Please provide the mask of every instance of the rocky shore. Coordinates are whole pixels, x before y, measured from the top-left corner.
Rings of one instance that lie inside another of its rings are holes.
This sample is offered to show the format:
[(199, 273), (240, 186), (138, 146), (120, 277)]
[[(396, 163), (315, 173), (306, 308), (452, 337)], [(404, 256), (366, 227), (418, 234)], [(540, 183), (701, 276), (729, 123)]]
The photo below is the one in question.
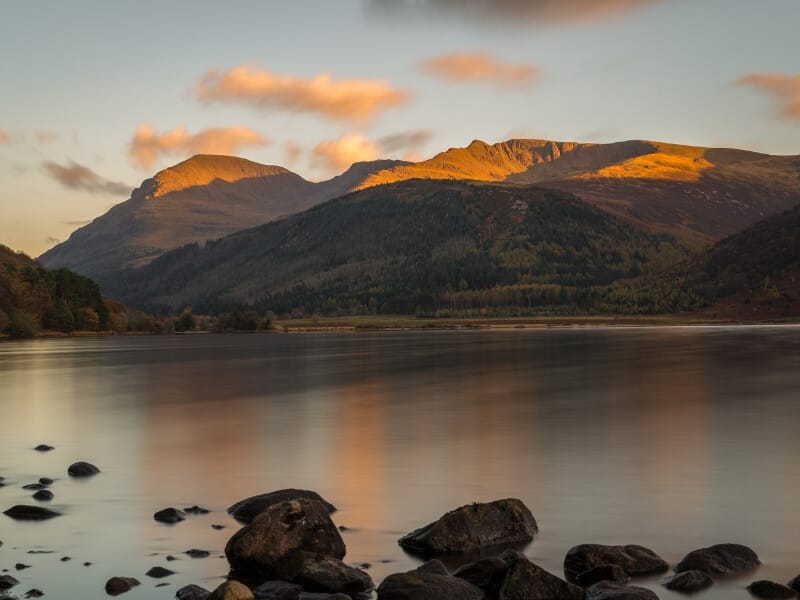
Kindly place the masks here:
[[(563, 575), (549, 572), (529, 559), (522, 551), (540, 531), (532, 511), (520, 500), (511, 498), (458, 507), (434, 521), (400, 537), (398, 543), (407, 553), (427, 561), (409, 571), (390, 574), (376, 585), (369, 573), (370, 564), (347, 564), (345, 544), (332, 516), (337, 508), (312, 490), (285, 489), (247, 498), (229, 506), (228, 513), (243, 526), (228, 539), (224, 552), (229, 568), (226, 580), (214, 589), (189, 584), (163, 596), (186, 600), (364, 600), (375, 597), (379, 600), (648, 600), (659, 598), (653, 590), (636, 585), (636, 578), (659, 576), (665, 590), (690, 595), (713, 586), (716, 579), (737, 575), (752, 579), (753, 571), (762, 563), (754, 549), (730, 542), (689, 551), (677, 564), (671, 565), (651, 549), (637, 545), (584, 544), (571, 548), (563, 559)], [(52, 500), (57, 479), (43, 477), (21, 487), (32, 492), (33, 503), (12, 506), (3, 511), (6, 518), (25, 521), (46, 521), (63, 515), (42, 505)], [(141, 585), (140, 576), (164, 581), (176, 573), (158, 565), (143, 574), (123, 573), (107, 579), (103, 590), (85, 589), (86, 597), (119, 596)], [(21, 562), (6, 565), (0, 562), (0, 600), (46, 596), (39, 588), (24, 588), (13, 574), (31, 567)], [(763, 580), (750, 581), (742, 597), (771, 598), (794, 598), (800, 596), (800, 574), (786, 584)], [(152, 516), (156, 522), (175, 525), (191, 515), (207, 514), (209, 510), (197, 505), (183, 508), (158, 508)], [(100, 468), (88, 462), (74, 462), (64, 470), (71, 479), (102, 476)], [(189, 549), (185, 554), (196, 559), (210, 555), (207, 550)], [(43, 444), (33, 450), (46, 453), (54, 449)], [(9, 483), (0, 476), (0, 488)]]

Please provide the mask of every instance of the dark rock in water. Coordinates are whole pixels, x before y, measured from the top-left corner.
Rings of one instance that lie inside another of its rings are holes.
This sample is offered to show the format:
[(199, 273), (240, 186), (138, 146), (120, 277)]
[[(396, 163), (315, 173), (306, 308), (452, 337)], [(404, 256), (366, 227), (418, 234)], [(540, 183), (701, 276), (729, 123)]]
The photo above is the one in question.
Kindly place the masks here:
[(82, 461), (74, 463), (68, 467), (68, 474), (73, 477), (88, 477), (100, 473), (100, 469), (94, 465), (90, 463)]
[(425, 556), (430, 555), (457, 554), (493, 547), (530, 542), (538, 531), (538, 526), (531, 512), (519, 499), (505, 499), (488, 503), (467, 505), (449, 512), (436, 521), (410, 533), (400, 539), (399, 544), (407, 551)]
[(154, 520), (162, 523), (173, 524), (185, 520), (185, 514), (177, 509), (170, 507), (171, 508), (166, 508), (156, 512), (153, 516)]
[(221, 524), (212, 524), (211, 527), (216, 530), (221, 530), (226, 528), (226, 526)]
[(29, 490), (41, 490), (46, 488), (47, 486), (41, 483), (34, 483), (30, 484), (27, 484), (23, 486), (22, 485), (22, 489)]
[(800, 593), (800, 575), (798, 575), (789, 582), (788, 582), (787, 586), (799, 593)]
[(17, 505), (3, 512), (4, 514), (16, 520), (43, 520), (53, 518), (62, 514), (52, 510), (37, 506)]
[[(210, 552), (205, 550), (197, 549), (191, 549), (184, 552), (193, 559), (198, 558), (205, 558), (209, 556)], [(165, 559), (170, 560), (169, 556)], [(175, 560), (177, 559), (172, 558)]]
[(20, 582), (12, 576), (8, 575), (4, 575), (0, 577), (0, 591), (8, 590), (18, 584)]
[(141, 584), (137, 579), (129, 577), (113, 577), (107, 581), (105, 585), (105, 589), (106, 593), (112, 596), (116, 596), (128, 592), (134, 587), (135, 587)]
[(607, 564), (598, 566), (579, 574), (576, 578), (576, 583), (582, 587), (586, 588), (602, 581), (609, 581), (622, 584), (627, 583), (632, 579), (627, 572), (618, 565), (610, 564)]
[(70, 558), (72, 557), (66, 556), (65, 556), (60, 559), (61, 562), (67, 562), (73, 559)]
[(462, 579), (449, 575), (422, 571), (416, 569), (405, 573), (398, 573), (390, 575), (384, 579), (377, 589), (377, 600), (484, 600), (485, 594), (481, 589)]
[(156, 566), (149, 569), (146, 573), (146, 575), (152, 578), (160, 579), (174, 574), (174, 572), (170, 570), (160, 566)]
[(301, 585), (279, 580), (268, 581), (260, 585), (253, 590), (255, 598), (261, 600), (297, 600), (303, 589)]
[(192, 584), (180, 588), (176, 593), (175, 596), (177, 600), (206, 600), (210, 597), (211, 592), (199, 586)]
[(167, 555), (165, 558), (166, 561), (170, 562), (180, 560), (176, 557), (171, 555)]
[(651, 550), (642, 546), (635, 545), (611, 546), (596, 544), (584, 544), (572, 548), (568, 551), (564, 561), (564, 572), (567, 580), (574, 583), (580, 574), (602, 565), (616, 565), (620, 567), (630, 576), (636, 576), (661, 573), (669, 569), (668, 563)]
[(508, 551), (502, 555), (504, 561), (509, 565), (508, 570), (500, 588), (499, 600), (549, 600), (553, 599), (566, 600), (584, 600), (584, 590), (561, 579), (529, 561), (525, 556), (518, 552)]
[(210, 512), (209, 510), (196, 505), (182, 509), (185, 513), (197, 515), (206, 514)]
[(499, 595), (500, 587), (508, 570), (508, 564), (503, 560), (498, 557), (487, 557), (461, 567), (456, 570), (453, 575), (466, 581), (487, 592), (490, 596), (495, 597)]
[(325, 506), (328, 513), (332, 513), (336, 511), (336, 507), (322, 498), (318, 493), (312, 491), (295, 489), (284, 489), (251, 497), (240, 501), (229, 507), (227, 512), (237, 520), (244, 524), (248, 524), (259, 514), (263, 512), (268, 508), (276, 504), (288, 501), (304, 499), (315, 500), (321, 503)]
[(17, 563), (15, 566), (15, 570), (20, 571), (20, 570), (24, 570), (31, 567), (31, 565), (27, 565), (22, 563)]
[(778, 599), (794, 598), (798, 594), (791, 588), (775, 582), (764, 580), (760, 580), (749, 585), (747, 589), (752, 595), (759, 598)]
[(155, 585), (154, 587), (158, 588), (168, 586), (171, 584), (168, 582), (161, 582), (156, 584)]
[(45, 444), (39, 444), (33, 449), (40, 452), (47, 452), (55, 449), (53, 448), (55, 447)]
[(33, 494), (32, 498), (38, 501), (49, 501), (53, 499), (54, 495), (52, 491), (46, 489), (42, 489)]
[(761, 564), (757, 554), (749, 547), (737, 544), (720, 544), (692, 551), (681, 560), (675, 568), (676, 573), (692, 570), (698, 570), (710, 574), (730, 574), (753, 569)]
[(43, 484), (48, 486), (53, 484), (54, 482), (55, 481), (51, 478), (43, 477), (39, 479), (39, 483)]
[(208, 596), (208, 600), (254, 600), (255, 597), (250, 588), (239, 582), (234, 580), (230, 580), (223, 583), (218, 587)]
[(689, 570), (677, 574), (664, 581), (663, 584), (667, 589), (683, 593), (695, 593), (712, 585), (713, 581), (709, 575), (701, 571), (693, 570)]
[(44, 596), (44, 592), (38, 589), (34, 588), (32, 588), (25, 593), (24, 597), (27, 598), (38, 598)]
[(92, 566), (93, 563), (89, 562), (84, 562), (83, 565), (84, 567), (88, 567)]
[(351, 597), (345, 594), (337, 593), (332, 594), (328, 593), (303, 592), (298, 596), (298, 600), (352, 600)]
[(316, 500), (300, 499), (273, 504), (230, 538), (225, 549), (225, 554), (233, 570), (248, 575), (256, 575), (268, 578), (285, 579), (283, 564), (297, 556), (302, 551), (314, 552), (340, 559), (345, 556), (345, 545), (324, 504)]
[(590, 587), (586, 590), (586, 600), (658, 600), (658, 596), (652, 591), (645, 588), (603, 581), (596, 584)]
[(55, 553), (55, 551), (49, 550), (31, 550), (27, 551), (27, 553), (28, 554), (34, 555), (39, 554), (51, 554)]
[(336, 558), (309, 552), (302, 552), (300, 556), (296, 571), (286, 573), (292, 581), (301, 584), (306, 591), (333, 593), (343, 593), (351, 596), (371, 591), (374, 587), (371, 577), (365, 572), (350, 566)]

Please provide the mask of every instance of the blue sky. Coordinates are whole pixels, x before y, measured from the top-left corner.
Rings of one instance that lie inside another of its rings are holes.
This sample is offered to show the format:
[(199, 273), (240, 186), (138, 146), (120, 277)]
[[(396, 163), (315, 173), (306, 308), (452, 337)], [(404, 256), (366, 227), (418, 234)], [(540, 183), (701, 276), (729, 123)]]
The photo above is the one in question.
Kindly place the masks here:
[[(0, 8), (0, 178), (0, 242), (35, 256), (127, 196), (124, 190), (196, 151), (227, 150), (259, 162), (284, 165), (310, 179), (325, 179), (344, 169), (350, 159), (378, 156), (422, 158), (478, 138), (492, 143), (513, 137), (602, 142), (641, 138), (696, 145), (739, 147), (779, 154), (800, 154), (800, 91), (800, 4), (795, 0), (560, 0), (394, 0), (390, 11), (378, 0), (306, 0), (259, 2), (118, 2), (111, 1), (4, 2)], [(250, 77), (244, 84), (225, 87), (232, 73)], [(201, 79), (214, 88), (204, 95), (197, 87)], [(441, 58), (444, 71), (425, 66)], [(255, 80), (267, 87), (242, 90)], [(328, 87), (316, 79), (328, 74)], [(349, 102), (333, 104), (343, 94)]]

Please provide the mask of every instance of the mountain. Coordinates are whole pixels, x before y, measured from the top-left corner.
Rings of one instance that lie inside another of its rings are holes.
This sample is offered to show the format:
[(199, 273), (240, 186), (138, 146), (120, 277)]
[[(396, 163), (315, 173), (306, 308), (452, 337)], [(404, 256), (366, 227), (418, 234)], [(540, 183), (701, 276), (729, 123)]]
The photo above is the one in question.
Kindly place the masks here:
[(540, 140), (512, 140), (492, 145), (475, 140), (467, 148), (452, 148), (425, 161), (382, 170), (365, 179), (359, 189), (410, 179), (448, 179), (505, 182), (525, 185), (538, 184), (572, 193), (608, 212), (652, 231), (674, 234), (698, 246), (710, 243), (737, 231), (765, 217), (800, 203), (800, 156), (774, 156), (741, 150), (696, 147), (637, 140), (607, 144), (586, 144)]
[[(413, 180), (359, 190), (296, 215), (200, 245), (195, 243), (167, 253), (142, 268), (128, 270), (109, 282), (107, 292), (134, 306), (170, 312), (190, 304), (195, 310), (212, 312), (249, 307), (283, 313), (354, 313), (363, 312), (404, 313), (458, 308), (456, 304), (471, 294), (485, 294), (484, 303), (523, 304), (529, 311), (540, 305), (581, 305), (588, 288), (635, 275), (657, 262), (686, 256), (685, 250), (671, 236), (646, 233), (566, 193), (534, 187), (447, 181)], [(488, 297), (501, 287), (514, 299)]]
[(214, 239), (300, 211), (347, 192), (371, 173), (404, 163), (384, 160), (371, 163), (356, 163), (345, 173), (328, 181), (313, 183), (282, 167), (265, 165), (230, 156), (198, 155), (160, 172), (132, 192), (130, 199), (115, 206), (106, 213), (73, 233), (69, 239), (44, 253), (39, 259), (47, 267), (67, 267), (97, 280), (102, 285), (116, 272), (127, 267), (144, 265), (166, 251), (190, 243)]

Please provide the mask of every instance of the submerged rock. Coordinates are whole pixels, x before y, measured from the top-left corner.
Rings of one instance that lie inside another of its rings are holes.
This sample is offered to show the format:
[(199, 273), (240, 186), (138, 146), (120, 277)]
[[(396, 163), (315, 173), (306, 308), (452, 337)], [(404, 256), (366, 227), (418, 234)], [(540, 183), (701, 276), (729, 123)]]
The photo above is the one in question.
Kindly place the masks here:
[(500, 588), (499, 600), (549, 600), (553, 599), (566, 600), (583, 600), (585, 595), (584, 590), (561, 579), (528, 560), (525, 556), (518, 552), (509, 551), (502, 554), (502, 559), (509, 565), (506, 575)]
[(589, 587), (586, 591), (586, 600), (658, 600), (658, 596), (652, 591), (645, 588), (634, 586), (629, 586), (612, 582), (601, 582)]
[(737, 544), (720, 544), (692, 551), (681, 560), (675, 568), (676, 573), (692, 570), (698, 570), (710, 574), (731, 574), (751, 570), (761, 564), (757, 554), (749, 547)]
[(256, 598), (250, 588), (239, 582), (234, 580), (230, 580), (223, 583), (219, 586), (208, 596), (208, 600), (253, 600)]
[(509, 567), (508, 563), (498, 557), (487, 557), (460, 567), (452, 574), (456, 577), (463, 579), (488, 593), (491, 597), (496, 597), (499, 593), (500, 586), (501, 586)]
[(61, 513), (45, 508), (39, 506), (17, 505), (3, 512), (6, 515), (17, 520), (46, 520), (57, 516), (61, 516)]
[(155, 521), (168, 524), (174, 524), (185, 520), (185, 514), (177, 509), (170, 507), (157, 511), (153, 516)]
[(789, 582), (788, 582), (787, 586), (799, 593), (800, 593), (800, 575), (798, 575)]
[(403, 573), (398, 573), (387, 576), (377, 589), (377, 600), (484, 600), (485, 596), (481, 589), (462, 579), (450, 575), (421, 571), (417, 569)]
[(296, 572), (286, 573), (292, 581), (301, 584), (305, 590), (313, 592), (340, 593), (351, 595), (361, 594), (371, 591), (374, 587), (371, 577), (366, 572), (348, 565), (336, 558), (314, 553), (303, 552), (300, 557), (299, 566)]
[(113, 577), (107, 581), (105, 585), (105, 589), (106, 593), (112, 596), (116, 596), (128, 592), (134, 587), (135, 587), (141, 584), (137, 579), (129, 577)]
[(47, 452), (55, 449), (53, 448), (55, 447), (45, 444), (39, 444), (33, 449), (40, 452)]
[(607, 565), (615, 565), (623, 569), (628, 575), (633, 576), (661, 573), (669, 569), (668, 563), (651, 550), (642, 546), (635, 545), (611, 546), (596, 544), (584, 544), (572, 548), (568, 551), (564, 561), (564, 572), (567, 580), (574, 583), (579, 575), (596, 567)]
[(53, 484), (54, 480), (51, 478), (46, 477), (42, 477), (39, 479), (39, 483), (43, 484), (48, 486)]
[[(205, 550), (199, 549), (190, 549), (184, 552), (189, 556), (194, 559), (199, 558), (205, 558), (209, 556), (210, 552)], [(166, 560), (170, 561), (171, 560), (177, 560), (173, 557), (167, 556)]]
[(631, 578), (623, 568), (617, 565), (611, 564), (603, 564), (579, 574), (576, 578), (576, 583), (582, 587), (586, 588), (602, 581), (609, 581), (624, 584), (629, 582)]
[(298, 600), (352, 600), (350, 596), (345, 594), (337, 593), (327, 593), (305, 592), (301, 592), (298, 597)]
[(146, 573), (146, 575), (152, 578), (163, 578), (174, 574), (174, 572), (170, 570), (160, 566), (156, 566), (149, 569)]
[(100, 473), (100, 469), (94, 465), (90, 463), (82, 461), (74, 463), (68, 467), (68, 474), (73, 477), (88, 477)]
[(296, 489), (283, 489), (247, 498), (236, 503), (230, 506), (227, 512), (238, 521), (244, 524), (249, 524), (256, 516), (275, 504), (293, 500), (305, 499), (314, 500), (321, 503), (325, 506), (328, 513), (332, 513), (336, 511), (336, 507), (324, 499), (317, 493), (313, 491)]
[(712, 585), (713, 581), (708, 574), (697, 570), (689, 570), (677, 574), (664, 581), (663, 584), (669, 590), (685, 593), (694, 593)]
[(281, 580), (273, 580), (265, 582), (254, 589), (253, 592), (256, 599), (263, 600), (297, 600), (303, 589), (301, 585)]
[(49, 501), (53, 499), (54, 495), (52, 491), (46, 489), (42, 489), (33, 494), (32, 498), (38, 501)]
[(414, 531), (401, 538), (398, 543), (407, 551), (425, 556), (464, 553), (494, 547), (530, 542), (538, 531), (538, 527), (532, 512), (518, 499), (505, 499), (483, 504), (475, 504), (463, 506), (447, 513), (435, 522)]
[(41, 490), (46, 488), (47, 486), (44, 484), (37, 482), (38, 483), (27, 484), (22, 486), (22, 489), (29, 490)]
[(12, 576), (8, 575), (2, 575), (0, 578), (0, 591), (2, 591), (10, 589), (16, 585), (19, 584), (19, 580), (18, 580)]
[(206, 514), (210, 512), (209, 510), (204, 508), (196, 505), (182, 509), (184, 513), (197, 515)]
[(797, 592), (791, 588), (775, 582), (764, 580), (760, 580), (749, 585), (747, 589), (752, 595), (760, 598), (779, 599), (793, 598), (797, 596)]
[(177, 590), (175, 596), (177, 600), (207, 600), (212, 592), (194, 584), (190, 584)]

